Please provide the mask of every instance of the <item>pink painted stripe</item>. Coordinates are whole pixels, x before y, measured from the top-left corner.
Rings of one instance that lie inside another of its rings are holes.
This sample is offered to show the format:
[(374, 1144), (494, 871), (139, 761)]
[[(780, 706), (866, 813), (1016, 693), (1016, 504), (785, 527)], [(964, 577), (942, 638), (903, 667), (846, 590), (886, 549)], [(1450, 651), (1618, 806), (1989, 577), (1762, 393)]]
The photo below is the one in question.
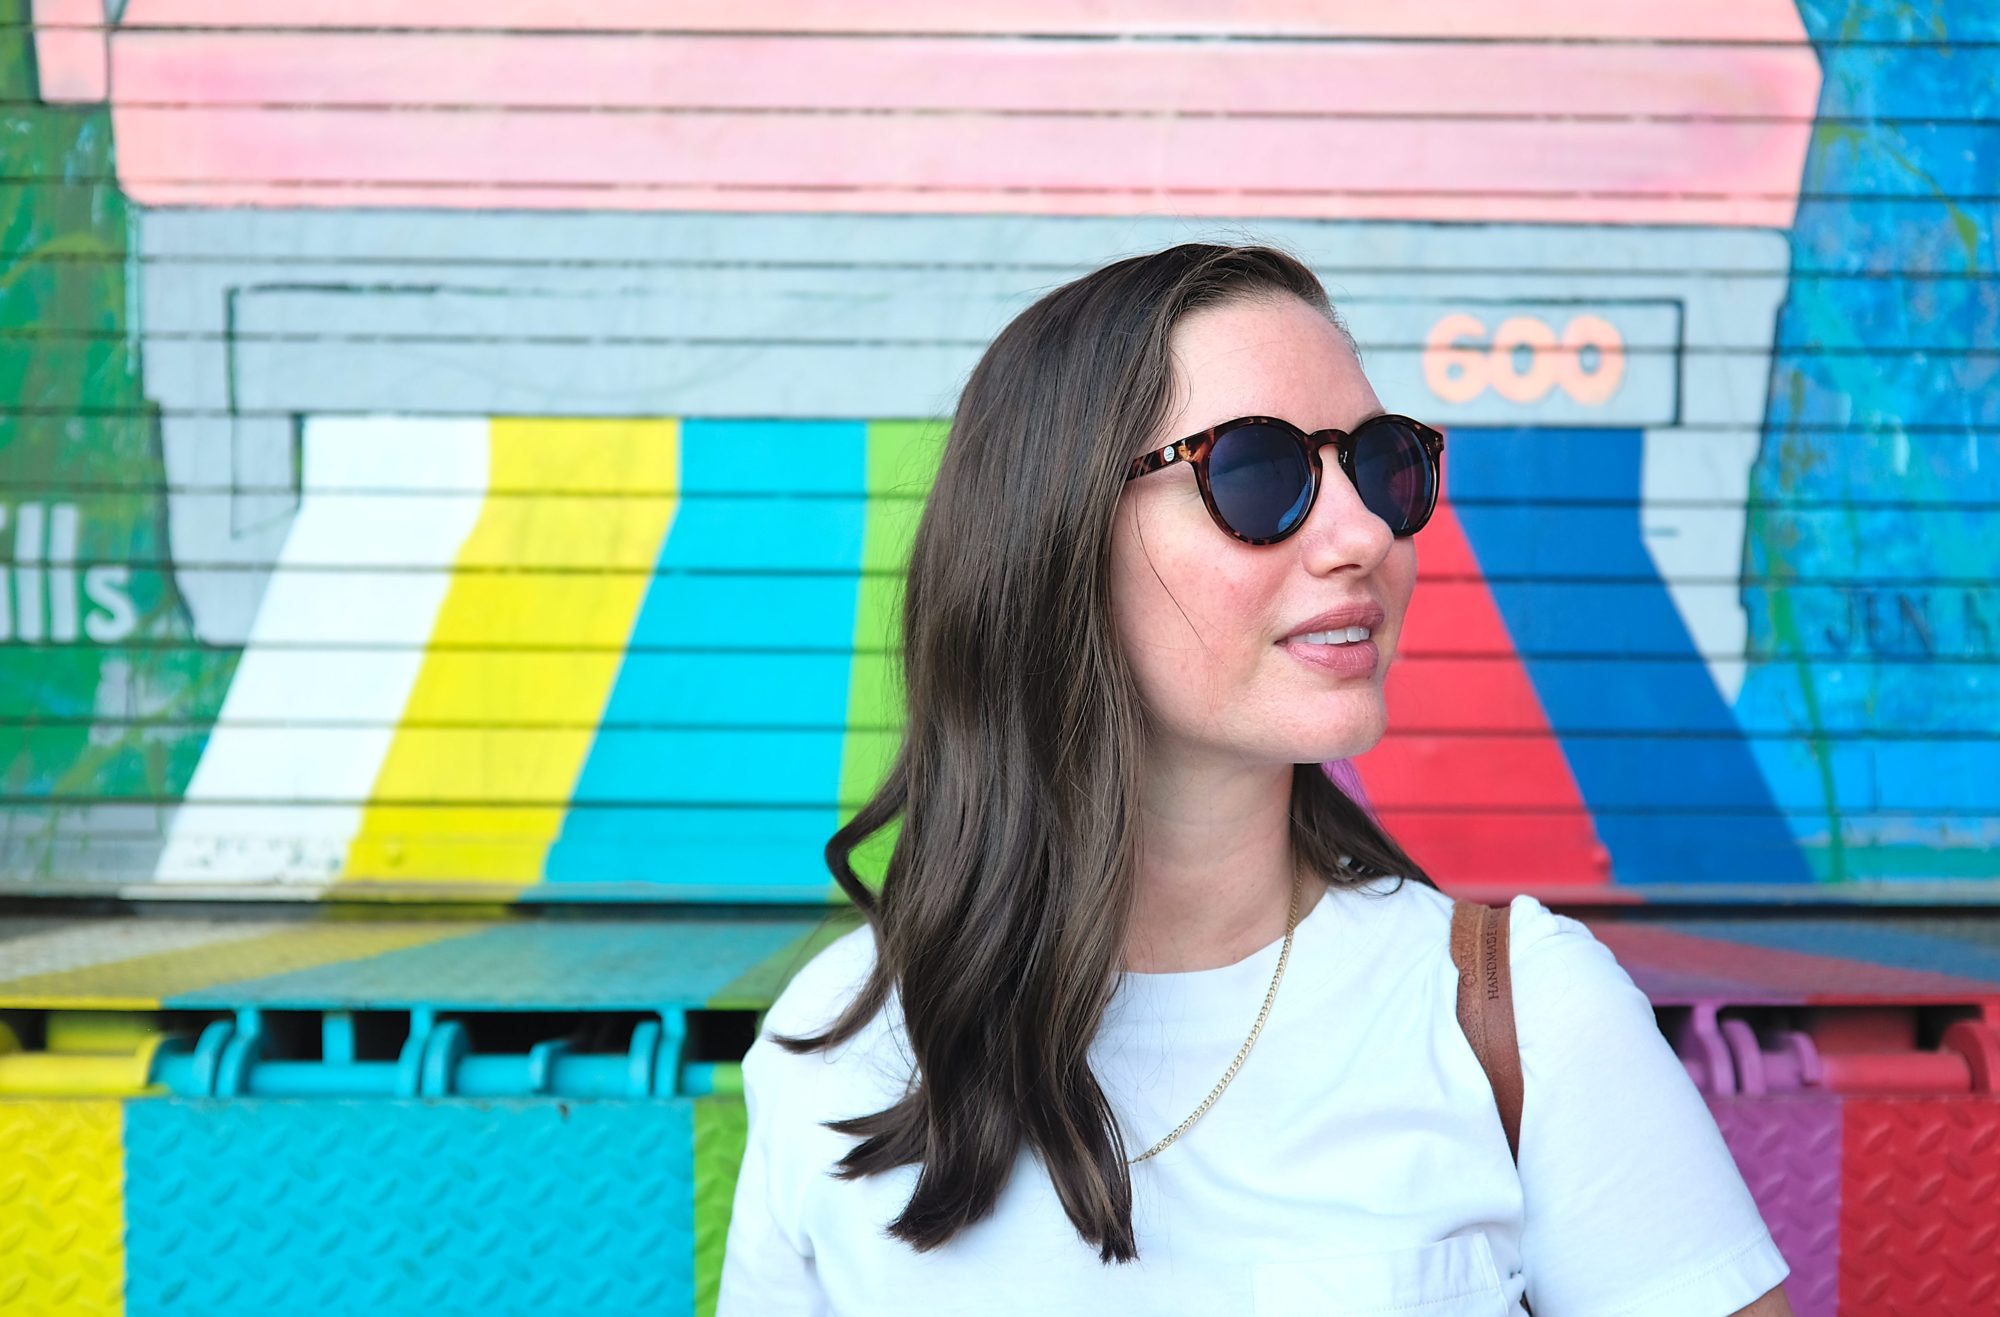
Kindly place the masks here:
[(1594, 115), (1813, 118), (1820, 84), (1819, 67), (1808, 49), (1635, 46), (1630, 47), (1352, 44), (1125, 44), (801, 37), (677, 37), (201, 32), (144, 31), (121, 34), (114, 47), (116, 95), (123, 103), (765, 108), (1057, 111), (1176, 111), (1342, 114)]
[(1594, 933), (1638, 979), (1638, 966), (1737, 980), (1749, 985), (1735, 1000), (1787, 1002), (1876, 1001), (1884, 1000), (1959, 1001), (1992, 996), (1991, 982), (1949, 974), (1907, 970), (1840, 957), (1785, 951), (1640, 925), (1608, 923), (1592, 924)]
[(225, 204), (223, 196), (269, 198), (264, 204), (382, 205), (384, 185), (419, 204), (492, 207), (568, 204), (598, 188), (593, 208), (650, 209), (748, 205), (759, 209), (986, 210), (1120, 214), (1164, 205), (1179, 213), (1428, 218), (1584, 219), (1786, 225), (1805, 137), (1744, 123), (1572, 123), (1559, 132), (1530, 121), (1439, 122), (1196, 118), (1124, 119), (890, 115), (859, 124), (846, 116), (726, 113), (658, 116), (587, 116), (546, 111), (437, 113), (118, 107), (114, 108), (122, 180), (133, 199), (148, 204)]
[(31, 0), (37, 90), (41, 101), (51, 104), (102, 102), (108, 95), (107, 44), (101, 21), (104, 12), (102, 0)]
[(1331, 197), (1307, 199), (1239, 194), (1060, 194), (1021, 192), (926, 192), (876, 188), (865, 192), (749, 191), (701, 188), (611, 193), (601, 188), (537, 188), (531, 192), (488, 187), (239, 184), (195, 185), (148, 180), (127, 190), (140, 205), (190, 207), (520, 209), (542, 211), (734, 211), (753, 213), (1023, 214), (1048, 216), (1159, 215), (1182, 217), (1652, 225), (1679, 224), (1713, 227), (1790, 228), (1794, 205), (1779, 201), (1652, 198), (1407, 198)]
[(129, 0), (124, 26), (182, 26), (399, 28), (420, 27), (549, 30), (827, 31), (842, 32), (1281, 34), (1346, 37), (1677, 39), (1780, 42), (1805, 40), (1792, 0), (1678, 0), (1674, 5), (1573, 0), (1425, 0), (1420, 4), (1385, 4), (1375, 0), (1099, 0), (1085, 5), (1072, 0), (876, 0), (866, 5), (830, 5), (821, 0), (679, 0), (669, 8), (654, 0), (595, 0), (583, 6), (560, 0), (288, 0), (281, 8), (263, 0)]

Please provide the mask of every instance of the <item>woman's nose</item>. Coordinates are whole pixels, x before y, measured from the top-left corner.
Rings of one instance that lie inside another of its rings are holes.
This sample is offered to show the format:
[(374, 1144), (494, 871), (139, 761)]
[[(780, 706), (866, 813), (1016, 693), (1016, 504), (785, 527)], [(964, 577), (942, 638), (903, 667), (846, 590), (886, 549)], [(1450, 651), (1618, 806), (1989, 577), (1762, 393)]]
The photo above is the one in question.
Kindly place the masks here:
[(1351, 501), (1358, 510), (1366, 510), (1360, 499), (1359, 491), (1340, 463), (1337, 442), (1329, 440), (1320, 445), (1316, 450), (1320, 466), (1321, 487), (1319, 498), (1323, 501), (1333, 495), (1344, 501)]
[(1340, 465), (1336, 443), (1328, 441), (1315, 450), (1320, 460), (1320, 489), (1303, 531), (1335, 543), (1346, 553), (1358, 558), (1382, 551), (1376, 540), (1394, 540), (1388, 525), (1364, 503), (1357, 487)]

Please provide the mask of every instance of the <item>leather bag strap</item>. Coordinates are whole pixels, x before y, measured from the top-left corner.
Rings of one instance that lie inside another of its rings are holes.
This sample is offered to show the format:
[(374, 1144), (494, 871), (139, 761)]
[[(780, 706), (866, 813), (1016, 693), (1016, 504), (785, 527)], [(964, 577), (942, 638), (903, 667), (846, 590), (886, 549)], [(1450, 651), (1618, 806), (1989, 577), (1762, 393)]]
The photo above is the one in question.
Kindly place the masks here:
[(1498, 909), (1481, 903), (1455, 899), (1451, 931), (1451, 955), (1460, 975), (1457, 1008), (1460, 1024), (1489, 1079), (1511, 1152), (1517, 1165), (1523, 1082), (1512, 1000), (1508, 935), (1512, 904)]
[[(1511, 992), (1509, 937), (1511, 903), (1497, 910), (1484, 904), (1455, 899), (1451, 932), (1451, 954), (1459, 972), (1458, 1015), (1462, 1028), (1489, 1079), (1512, 1155), (1518, 1166), (1519, 1129), (1524, 1089)], [(1521, 1301), (1522, 1311), (1533, 1317), (1533, 1310), (1525, 1293)]]

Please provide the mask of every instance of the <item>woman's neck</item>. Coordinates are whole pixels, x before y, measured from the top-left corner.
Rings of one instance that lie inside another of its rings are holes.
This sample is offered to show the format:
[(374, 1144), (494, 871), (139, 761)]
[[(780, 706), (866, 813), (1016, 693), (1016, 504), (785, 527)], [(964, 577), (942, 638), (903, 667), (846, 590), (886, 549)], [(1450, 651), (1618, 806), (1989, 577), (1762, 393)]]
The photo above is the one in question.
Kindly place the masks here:
[[(1151, 765), (1142, 788), (1138, 871), (1124, 969), (1144, 973), (1198, 971), (1236, 963), (1284, 935), (1295, 869), (1289, 823), (1293, 765), (1210, 764), (1194, 767), (1181, 763)], [(1323, 885), (1307, 881), (1300, 893), (1300, 919), (1322, 892)]]

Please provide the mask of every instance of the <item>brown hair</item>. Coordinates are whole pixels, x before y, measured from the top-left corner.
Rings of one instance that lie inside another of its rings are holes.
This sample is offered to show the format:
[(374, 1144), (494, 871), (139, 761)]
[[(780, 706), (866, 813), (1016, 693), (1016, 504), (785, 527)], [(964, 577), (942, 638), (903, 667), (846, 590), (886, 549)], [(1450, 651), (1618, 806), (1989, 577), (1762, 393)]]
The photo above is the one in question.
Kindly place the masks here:
[[(880, 1112), (825, 1123), (860, 1140), (836, 1165), (843, 1180), (919, 1164), (913, 1195), (887, 1232), (923, 1251), (991, 1213), (1025, 1139), (1039, 1155), (1069, 1218), (1105, 1262), (1136, 1259), (1126, 1149), (1086, 1054), (1119, 981), (1136, 869), (1138, 780), (1147, 718), (1113, 625), (1108, 592), (1114, 514), (1128, 464), (1164, 420), (1173, 381), (1169, 333), (1188, 312), (1238, 299), (1289, 295), (1310, 304), (1347, 334), (1319, 281), (1299, 259), (1270, 247), (1185, 244), (1108, 265), (1044, 295), (1002, 330), (968, 377), (913, 544), (905, 594), (902, 660), (908, 720), (887, 780), (825, 847), (828, 868), (874, 929), (875, 963), (857, 996), (821, 1034), (773, 1039), (796, 1054), (848, 1041), (898, 992), (917, 1073), (905, 1097)], [(1314, 764), (1294, 768), (1290, 838), (1307, 869), (1339, 887), (1390, 874), (1434, 885), (1365, 810)], [(857, 845), (901, 819), (878, 898), (849, 863)]]

